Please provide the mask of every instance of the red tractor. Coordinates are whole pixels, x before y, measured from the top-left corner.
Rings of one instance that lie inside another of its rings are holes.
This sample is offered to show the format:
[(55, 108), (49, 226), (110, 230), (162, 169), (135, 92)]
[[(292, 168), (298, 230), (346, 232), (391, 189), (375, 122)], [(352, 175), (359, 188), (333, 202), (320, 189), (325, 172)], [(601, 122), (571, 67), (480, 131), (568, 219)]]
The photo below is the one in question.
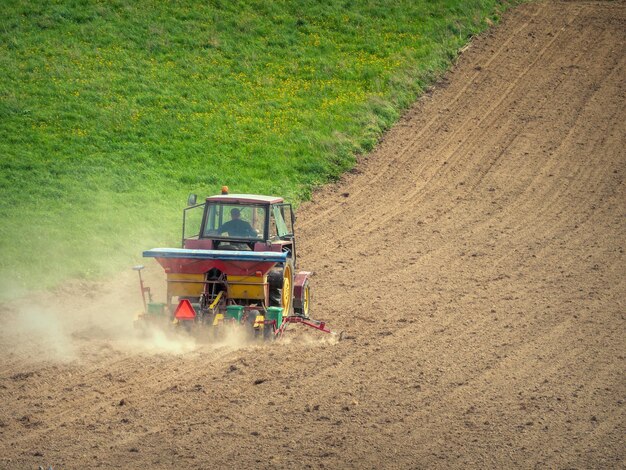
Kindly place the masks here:
[(289, 323), (300, 323), (325, 332), (330, 333), (324, 322), (313, 320), (309, 317), (310, 295), (309, 279), (311, 272), (296, 272), (297, 253), (294, 231), (295, 217), (291, 206), (279, 197), (244, 194), (228, 194), (228, 188), (223, 188), (221, 195), (212, 196), (197, 204), (195, 195), (191, 195), (183, 215), (182, 248), (156, 248), (143, 252), (143, 256), (155, 258), (164, 269), (167, 277), (167, 295), (165, 303), (152, 302), (149, 288), (144, 287), (141, 272), (142, 266), (138, 266), (142, 294), (144, 299), (144, 311), (140, 315), (140, 322), (165, 318), (189, 328), (202, 325), (218, 329), (224, 324), (240, 324), (248, 327), (254, 334), (269, 338), (280, 337)]

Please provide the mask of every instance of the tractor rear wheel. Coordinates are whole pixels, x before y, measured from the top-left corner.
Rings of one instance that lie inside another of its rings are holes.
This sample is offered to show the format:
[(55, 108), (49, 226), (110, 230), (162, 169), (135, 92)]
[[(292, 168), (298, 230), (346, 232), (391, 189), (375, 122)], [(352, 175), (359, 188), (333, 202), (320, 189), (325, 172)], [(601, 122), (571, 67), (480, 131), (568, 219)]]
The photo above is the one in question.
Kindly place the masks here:
[(293, 290), (293, 270), (291, 264), (285, 264), (283, 272), (283, 284), (281, 294), (281, 306), (283, 309), (283, 315), (288, 315), (292, 312)]
[(280, 289), (272, 289), (274, 290), (270, 290), (269, 297), (270, 302), (270, 306), (280, 306), (281, 300), (282, 290)]
[(282, 268), (274, 269), (268, 273), (268, 281), (270, 289), (269, 294), (269, 302), (270, 306), (278, 306), (283, 308), (283, 315), (285, 316), (290, 315), (293, 310), (293, 261), (288, 261)]
[(283, 268), (274, 268), (268, 273), (269, 295), (269, 306), (279, 307), (281, 303), (282, 288), (283, 280)]

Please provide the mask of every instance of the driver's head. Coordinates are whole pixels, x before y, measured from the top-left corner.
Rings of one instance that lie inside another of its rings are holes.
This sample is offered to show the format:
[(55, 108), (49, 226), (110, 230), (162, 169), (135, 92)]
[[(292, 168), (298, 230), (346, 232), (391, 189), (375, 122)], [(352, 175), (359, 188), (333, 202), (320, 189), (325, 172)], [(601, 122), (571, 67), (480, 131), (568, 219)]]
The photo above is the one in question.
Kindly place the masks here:
[(240, 218), (240, 210), (236, 208), (233, 208), (231, 211), (231, 219), (235, 220)]

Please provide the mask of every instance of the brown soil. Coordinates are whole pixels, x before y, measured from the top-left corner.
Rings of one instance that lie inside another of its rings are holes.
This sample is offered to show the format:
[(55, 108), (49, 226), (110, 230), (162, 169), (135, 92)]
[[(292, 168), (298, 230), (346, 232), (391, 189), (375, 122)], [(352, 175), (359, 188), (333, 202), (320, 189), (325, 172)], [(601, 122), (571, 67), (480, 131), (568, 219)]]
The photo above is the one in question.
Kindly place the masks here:
[[(469, 467), (622, 468), (626, 465), (626, 258), (626, 132), (626, 5), (622, 2), (529, 3), (507, 14), (500, 26), (472, 42), (452, 72), (414, 106), (374, 152), (340, 182), (319, 192), (299, 213), (301, 268), (314, 270), (314, 315), (348, 334), (343, 342), (313, 331), (293, 330), (284, 343), (268, 345), (196, 344), (191, 340), (155, 336), (149, 341), (135, 339), (129, 326), (129, 311), (139, 308), (134, 272), (102, 285), (71, 284), (57, 293), (2, 307), (0, 390), (0, 467), (5, 468), (92, 468), (392, 468)], [(147, 273), (153, 285), (163, 280), (153, 265)]]

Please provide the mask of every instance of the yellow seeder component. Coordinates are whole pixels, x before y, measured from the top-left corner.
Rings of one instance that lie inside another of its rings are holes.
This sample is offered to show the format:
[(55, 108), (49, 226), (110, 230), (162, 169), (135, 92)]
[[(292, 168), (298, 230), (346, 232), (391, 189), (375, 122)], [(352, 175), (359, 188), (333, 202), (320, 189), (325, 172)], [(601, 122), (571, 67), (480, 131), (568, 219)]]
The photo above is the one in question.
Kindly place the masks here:
[(213, 326), (217, 326), (219, 323), (223, 321), (224, 315), (220, 313), (219, 313), (217, 314), (216, 314), (212, 324)]
[(216, 307), (223, 295), (224, 291), (220, 291), (219, 293), (211, 304), (210, 303), (209, 309), (212, 310)]
[(232, 299), (254, 299), (265, 300), (268, 289), (267, 276), (243, 276), (227, 275), (228, 287), (228, 297)]
[(254, 329), (255, 328), (263, 329), (264, 325), (265, 318), (264, 315), (257, 315), (255, 319), (254, 325)]
[(202, 294), (204, 287), (204, 274), (194, 274), (170, 273), (167, 276), (168, 297), (178, 296), (191, 297), (198, 297)]

